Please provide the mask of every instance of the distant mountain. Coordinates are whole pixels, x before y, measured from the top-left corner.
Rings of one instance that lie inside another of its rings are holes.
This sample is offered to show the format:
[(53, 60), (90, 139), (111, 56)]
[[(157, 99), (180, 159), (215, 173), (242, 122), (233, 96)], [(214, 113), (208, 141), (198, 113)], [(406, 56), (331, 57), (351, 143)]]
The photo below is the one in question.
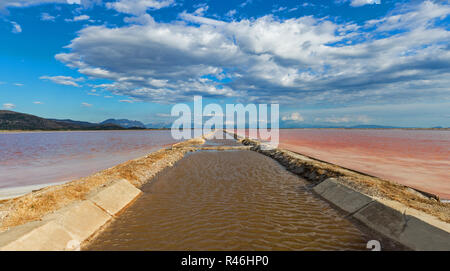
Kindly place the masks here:
[(146, 128), (146, 127), (142, 122), (138, 121), (131, 120), (125, 119), (108, 119), (104, 121), (99, 124), (114, 124), (120, 126), (124, 128)]
[(95, 124), (87, 122), (82, 122), (70, 120), (63, 120), (47, 119), (28, 114), (5, 110), (0, 110), (0, 130), (121, 130), (125, 128), (112, 124)]

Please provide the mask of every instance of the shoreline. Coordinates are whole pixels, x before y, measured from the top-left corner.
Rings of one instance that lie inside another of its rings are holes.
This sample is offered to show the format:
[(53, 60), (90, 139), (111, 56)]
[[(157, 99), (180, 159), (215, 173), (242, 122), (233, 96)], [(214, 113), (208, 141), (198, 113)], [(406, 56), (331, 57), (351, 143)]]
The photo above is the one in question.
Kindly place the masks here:
[(18, 186), (14, 187), (10, 187), (0, 188), (0, 205), (2, 201), (3, 201), (16, 198), (27, 194), (36, 191), (40, 190), (44, 188), (63, 184), (72, 181), (70, 180), (67, 181), (58, 182), (30, 185)]
[[(87, 129), (73, 130), (0, 130), (0, 134), (3, 133), (28, 133), (59, 132), (95, 132), (100, 131), (104, 132), (108, 131), (112, 132), (129, 131), (150, 131), (167, 130), (171, 130), (171, 128), (153, 128), (131, 129), (126, 128), (122, 129), (107, 129), (91, 130)], [(334, 127), (326, 128), (321, 127), (317, 128), (279, 128), (279, 130), (293, 130), (297, 129), (306, 130), (409, 130), (440, 131), (450, 131), (450, 127), (448, 128), (403, 128), (399, 127), (387, 128), (363, 128), (341, 127)]]
[[(332, 164), (322, 162), (285, 150), (265, 150), (259, 142), (251, 139), (239, 138), (236, 134), (230, 133), (243, 145), (230, 147), (204, 145), (208, 135), (174, 144), (169, 147), (151, 153), (146, 156), (134, 159), (84, 178), (60, 185), (46, 187), (17, 198), (6, 200), (0, 200), (0, 250), (59, 250), (74, 249), (67, 247), (67, 242), (76, 237), (79, 244), (86, 244), (106, 227), (117, 215), (134, 202), (141, 193), (140, 187), (151, 180), (163, 170), (172, 166), (190, 152), (201, 150), (247, 149), (261, 153), (277, 161), (288, 170), (310, 182), (313, 190), (326, 201), (336, 208), (342, 210), (365, 225), (389, 238), (416, 250), (441, 249), (446, 246), (450, 230), (450, 204), (443, 203), (400, 185), (384, 180), (359, 174)], [(438, 241), (430, 243), (428, 237)], [(89, 220), (81, 225), (80, 221)], [(65, 236), (58, 237), (63, 231)]]
[(162, 129), (157, 128), (151, 129), (153, 128), (147, 128), (145, 129), (121, 129), (113, 130), (115, 129), (95, 130), (0, 130), (0, 134), (3, 133), (7, 134), (8, 133), (39, 133), (68, 132), (116, 132), (137, 131), (151, 131), (166, 130), (170, 130), (170, 128), (166, 128)]
[[(105, 153), (99, 154), (86, 160), (81, 159), (75, 160), (68, 160), (64, 159), (60, 162), (58, 162), (58, 167), (54, 167), (47, 171), (46, 169), (48, 165), (36, 166), (27, 169), (30, 176), (34, 176), (33, 183), (3, 183), (0, 189), (0, 200), (10, 199), (21, 196), (33, 191), (52, 186), (72, 182), (111, 168), (126, 162), (149, 154), (168, 147), (173, 144), (163, 144), (165, 145), (149, 147), (145, 151), (137, 150), (130, 150), (125, 153)], [(53, 172), (65, 172), (68, 174), (53, 174)], [(18, 172), (14, 170), (9, 176), (13, 176)], [(8, 176), (3, 175), (7, 180)]]

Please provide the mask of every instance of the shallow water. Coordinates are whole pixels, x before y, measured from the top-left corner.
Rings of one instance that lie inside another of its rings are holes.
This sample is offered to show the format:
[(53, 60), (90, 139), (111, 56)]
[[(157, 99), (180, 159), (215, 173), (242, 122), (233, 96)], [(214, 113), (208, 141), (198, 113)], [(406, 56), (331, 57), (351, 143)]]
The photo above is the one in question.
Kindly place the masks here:
[[(170, 130), (162, 131), (101, 131), (57, 132), (0, 133), (0, 189), (27, 186), (34, 187), (35, 185), (57, 183), (67, 181), (86, 176), (115, 165), (144, 155), (159, 148), (177, 142), (171, 138)], [(0, 198), (3, 192), (0, 190)]]
[[(280, 147), (348, 168), (393, 181), (438, 195), (444, 199), (450, 199), (450, 183), (449, 179), (450, 165), (450, 131), (442, 130), (411, 130), (389, 129), (385, 130), (367, 129), (280, 129)], [(243, 135), (243, 129), (238, 132)]]
[(287, 171), (272, 159), (251, 151), (204, 151), (190, 154), (171, 168), (162, 173), (150, 183), (143, 187), (143, 195), (131, 206), (126, 210), (89, 245), (88, 250), (364, 250), (369, 238), (340, 214), (310, 192), (305, 181)]

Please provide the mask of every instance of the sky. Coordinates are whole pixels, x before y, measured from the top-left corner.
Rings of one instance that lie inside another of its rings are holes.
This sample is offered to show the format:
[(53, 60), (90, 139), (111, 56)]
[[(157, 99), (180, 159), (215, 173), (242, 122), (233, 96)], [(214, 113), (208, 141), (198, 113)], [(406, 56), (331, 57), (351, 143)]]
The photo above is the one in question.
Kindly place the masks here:
[(0, 0), (0, 108), (37, 115), (42, 117), (100, 122), (108, 118), (126, 118), (147, 123), (169, 123), (174, 119), (169, 116), (172, 106), (177, 103), (191, 103), (195, 95), (203, 96), (204, 103), (280, 104), (281, 127), (380, 125), (408, 127), (450, 127), (450, 1), (333, 0), (327, 1), (276, 0), (230, 0), (226, 1), (152, 0)]

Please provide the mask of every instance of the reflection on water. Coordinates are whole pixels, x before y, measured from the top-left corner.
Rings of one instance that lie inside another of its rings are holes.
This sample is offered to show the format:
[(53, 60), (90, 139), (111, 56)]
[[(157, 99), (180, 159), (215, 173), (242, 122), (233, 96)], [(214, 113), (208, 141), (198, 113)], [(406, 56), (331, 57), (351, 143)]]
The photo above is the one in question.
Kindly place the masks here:
[[(304, 154), (309, 156), (345, 167), (390, 180), (436, 194), (445, 199), (450, 199), (450, 184), (448, 180), (450, 169), (450, 131), (442, 130), (402, 130), (398, 129), (392, 130), (360, 129), (280, 129), (280, 147)], [(238, 132), (243, 135), (243, 129)]]
[(178, 162), (174, 168), (169, 169), (143, 188), (144, 194), (102, 233), (90, 246), (89, 250), (354, 250), (364, 250), (368, 238), (352, 224), (306, 189), (306, 182), (294, 175), (288, 172), (272, 159), (251, 151), (229, 151), (227, 152), (199, 152), (192, 154)]
[(65, 181), (85, 176), (125, 161), (139, 157), (165, 145), (174, 143), (169, 130), (163, 131), (103, 131), (81, 132), (43, 132), (21, 133), (0, 133), (0, 188), (13, 187)]

